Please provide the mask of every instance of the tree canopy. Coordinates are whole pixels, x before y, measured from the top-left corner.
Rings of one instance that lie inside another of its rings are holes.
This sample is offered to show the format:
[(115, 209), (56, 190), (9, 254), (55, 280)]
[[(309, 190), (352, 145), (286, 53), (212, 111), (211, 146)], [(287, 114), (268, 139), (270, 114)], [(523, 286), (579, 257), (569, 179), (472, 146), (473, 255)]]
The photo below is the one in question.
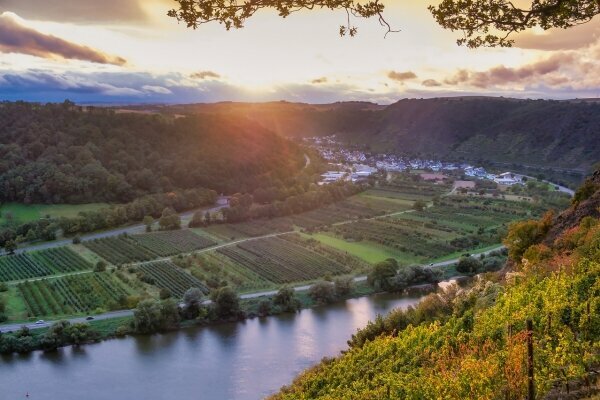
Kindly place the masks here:
[[(596, 0), (534, 0), (524, 1), (523, 7), (508, 0), (443, 0), (439, 5), (427, 7), (439, 25), (452, 31), (460, 31), (465, 35), (457, 41), (459, 45), (465, 45), (471, 48), (486, 46), (510, 47), (514, 41), (508, 37), (513, 33), (536, 27), (546, 30), (552, 28), (567, 28), (588, 22), (596, 15), (600, 13), (600, 3)], [(242, 28), (246, 20), (262, 9), (275, 9), (282, 18), (288, 17), (291, 13), (303, 10), (325, 9), (346, 11), (347, 19), (339, 29), (340, 36), (355, 36), (358, 30), (352, 23), (351, 18), (376, 18), (388, 33), (394, 31), (384, 16), (385, 5), (379, 0), (176, 0), (180, 7), (169, 10), (168, 15), (194, 29), (202, 24), (215, 21), (224, 25), (227, 30)]]

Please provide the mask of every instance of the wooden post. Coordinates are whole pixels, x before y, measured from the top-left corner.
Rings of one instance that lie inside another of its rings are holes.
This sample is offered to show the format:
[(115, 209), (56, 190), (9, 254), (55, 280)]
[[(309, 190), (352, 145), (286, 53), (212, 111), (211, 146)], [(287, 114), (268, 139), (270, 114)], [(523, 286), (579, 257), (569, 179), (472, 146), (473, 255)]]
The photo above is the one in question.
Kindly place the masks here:
[(527, 362), (528, 384), (528, 400), (535, 400), (535, 393), (534, 370), (533, 345), (533, 327), (532, 320), (528, 319), (526, 322), (527, 336)]

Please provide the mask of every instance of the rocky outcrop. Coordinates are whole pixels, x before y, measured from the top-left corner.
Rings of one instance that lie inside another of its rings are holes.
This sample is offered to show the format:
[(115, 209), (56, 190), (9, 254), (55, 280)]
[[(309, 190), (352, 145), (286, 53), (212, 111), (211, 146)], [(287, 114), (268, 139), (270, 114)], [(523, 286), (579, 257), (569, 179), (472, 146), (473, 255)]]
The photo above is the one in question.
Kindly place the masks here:
[(587, 182), (597, 186), (599, 188), (590, 197), (575, 204), (558, 215), (555, 219), (552, 227), (548, 233), (544, 241), (546, 244), (551, 245), (558, 236), (563, 232), (578, 225), (582, 219), (588, 216), (596, 218), (600, 218), (600, 170), (598, 170), (589, 178)]

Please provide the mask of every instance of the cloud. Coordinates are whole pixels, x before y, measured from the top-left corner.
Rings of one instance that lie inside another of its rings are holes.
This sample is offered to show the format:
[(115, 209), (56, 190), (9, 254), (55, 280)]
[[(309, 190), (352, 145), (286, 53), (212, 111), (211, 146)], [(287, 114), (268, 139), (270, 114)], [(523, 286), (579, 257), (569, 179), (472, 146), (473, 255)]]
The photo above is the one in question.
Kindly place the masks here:
[(173, 92), (170, 90), (162, 86), (145, 85), (141, 87), (144, 91), (159, 94), (170, 94)]
[(399, 82), (404, 82), (404, 81), (413, 79), (417, 78), (417, 76), (414, 72), (410, 71), (403, 72), (389, 71), (387, 75), (388, 78)]
[(220, 79), (221, 75), (215, 72), (211, 71), (200, 71), (190, 74), (190, 78), (194, 79), (198, 79), (202, 80), (207, 79)]
[(600, 39), (600, 18), (597, 18), (587, 23), (566, 29), (561, 29), (555, 28), (539, 34), (532, 31), (531, 30), (515, 35), (515, 47), (526, 49), (543, 50), (551, 51), (556, 50), (567, 50), (580, 49), (595, 43)]
[(442, 86), (442, 84), (436, 80), (432, 79), (427, 79), (422, 82), (422, 85), (428, 87), (437, 87)]
[(494, 67), (486, 71), (471, 71), (463, 69), (459, 71), (452, 76), (444, 80), (444, 83), (451, 85), (466, 85), (481, 88), (504, 86), (508, 84), (516, 84), (529, 83), (533, 81), (540, 82), (544, 82), (542, 78), (557, 79), (556, 75), (562, 68), (574, 63), (577, 59), (575, 53), (564, 52), (555, 54), (545, 59), (519, 67), (514, 68), (508, 67), (502, 65)]
[(311, 80), (312, 85), (313, 84), (318, 84), (327, 83), (328, 81), (327, 77), (321, 77)]
[[(100, 2), (97, 0), (44, 0), (40, 1), (26, 0), (0, 0), (0, 8), (11, 11), (23, 16), (28, 19), (63, 22), (106, 22), (110, 23), (130, 21), (144, 21), (149, 17), (142, 6), (142, 0), (103, 0)], [(165, 10), (169, 8), (174, 2), (169, 0), (160, 0), (165, 6)]]
[(123, 58), (110, 56), (92, 48), (67, 41), (51, 35), (44, 34), (33, 29), (24, 26), (19, 23), (18, 17), (12, 13), (5, 12), (0, 15), (0, 51), (7, 53), (17, 53), (31, 55), (44, 58), (55, 58), (74, 59), (104, 64), (124, 65), (126, 62)]

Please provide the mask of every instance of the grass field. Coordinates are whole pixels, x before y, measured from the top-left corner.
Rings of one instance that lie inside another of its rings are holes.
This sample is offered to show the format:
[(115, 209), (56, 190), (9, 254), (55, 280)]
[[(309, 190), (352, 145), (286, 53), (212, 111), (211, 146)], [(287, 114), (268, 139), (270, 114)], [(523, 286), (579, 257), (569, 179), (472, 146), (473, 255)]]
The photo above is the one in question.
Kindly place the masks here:
[(8, 203), (0, 205), (0, 224), (5, 221), (5, 213), (11, 213), (15, 219), (21, 222), (26, 222), (36, 220), (47, 216), (54, 217), (73, 217), (77, 216), (79, 212), (91, 211), (95, 211), (105, 207), (109, 207), (109, 203), (96, 203), (76, 205), (62, 204), (47, 205), (39, 204), (28, 205), (16, 203)]
[(373, 243), (365, 242), (349, 241), (324, 233), (317, 233), (313, 234), (306, 234), (305, 237), (315, 239), (328, 246), (341, 250), (372, 264), (382, 261), (388, 258), (402, 258), (398, 261), (404, 264), (409, 264), (417, 261), (417, 259), (413, 257), (406, 258), (402, 252)]

